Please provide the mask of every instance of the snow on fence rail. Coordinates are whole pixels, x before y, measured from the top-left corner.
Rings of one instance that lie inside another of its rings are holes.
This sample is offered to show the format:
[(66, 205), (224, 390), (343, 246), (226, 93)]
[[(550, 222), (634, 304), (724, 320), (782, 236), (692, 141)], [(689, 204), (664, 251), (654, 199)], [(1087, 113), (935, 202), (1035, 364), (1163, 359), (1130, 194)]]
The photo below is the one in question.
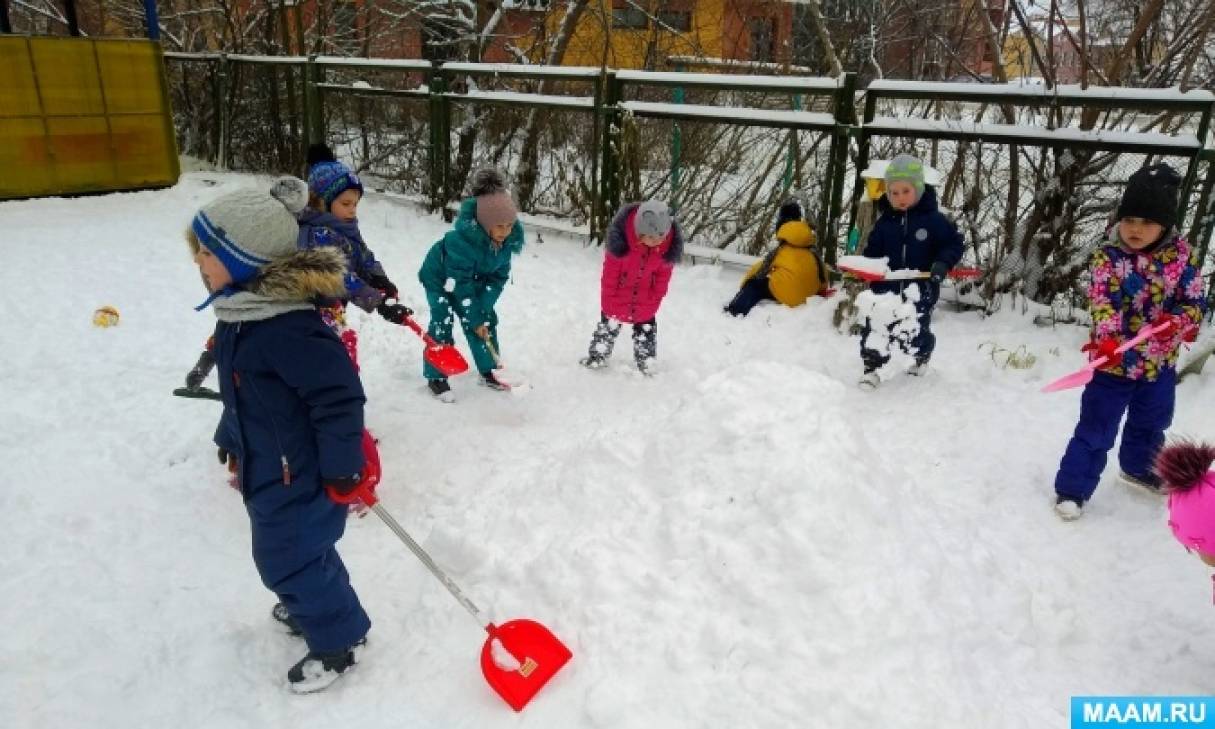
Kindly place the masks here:
[[(602, 68), (452, 62), (434, 63), (418, 59), (384, 59), (165, 52), (169, 61), (286, 65), (307, 70), (300, 77), (306, 122), (301, 135), (308, 142), (326, 138), (324, 112), (326, 99), (348, 95), (431, 99), (429, 166), (432, 205), (437, 209), (445, 203), (451, 167), (450, 106), (457, 104), (498, 104), (591, 113), (596, 150), (589, 183), (594, 229), (605, 224), (599, 215), (617, 201), (619, 163), (608, 140), (621, 128), (625, 116), (726, 125), (810, 130), (832, 134), (822, 175), (820, 215), (825, 247), (833, 246), (835, 226), (852, 205), (841, 199), (850, 173), (849, 139), (857, 139), (859, 162), (867, 161), (872, 138), (986, 141), (1010, 146), (1156, 154), (1189, 159), (1184, 181), (1186, 194), (1197, 186), (1200, 163), (1215, 168), (1209, 149), (1215, 94), (1202, 90), (1158, 89), (953, 83), (877, 80), (858, 90), (852, 73), (829, 79), (808, 76), (637, 71)], [(1155, 131), (1083, 129), (1078, 126), (1017, 125), (981, 122), (961, 108), (935, 106), (953, 118), (939, 119), (876, 115), (877, 103), (905, 100), (1013, 106), (1027, 108), (1123, 109), (1157, 114), (1173, 112), (1200, 119), (1172, 134)], [(759, 109), (746, 94), (728, 95), (746, 106), (627, 99), (626, 91), (649, 87), (788, 94), (793, 109)], [(545, 93), (508, 89), (452, 88), (450, 82), (458, 76), (571, 81), (592, 86), (592, 95), (545, 89)], [(394, 89), (350, 79), (359, 70), (422, 74), (422, 84), (416, 88)], [(216, 87), (216, 158), (227, 159), (228, 134), (222, 120), (233, 112), (219, 105), (226, 76), (220, 73)], [(827, 100), (827, 110), (816, 112), (799, 109), (801, 96)], [(1207, 180), (1193, 216), (1202, 222), (1212, 186)], [(346, 68), (344, 83), (325, 75)], [(857, 120), (857, 100), (864, 100), (864, 118)], [(671, 159), (678, 160), (682, 153), (674, 139)], [(1208, 238), (1215, 223), (1199, 222)]]
[(764, 90), (798, 92), (817, 92), (821, 94), (834, 92), (843, 84), (839, 78), (729, 74), (681, 72), (664, 72), (620, 70), (615, 72), (615, 78), (626, 83), (643, 85), (684, 86), (691, 88), (725, 88), (739, 90)]
[(938, 120), (914, 118), (877, 117), (864, 123), (863, 128), (869, 133), (893, 136), (952, 139), (961, 137), (1029, 146), (1116, 147), (1123, 151), (1165, 154), (1194, 154), (1203, 147), (1197, 136), (1192, 134), (1173, 135), (1154, 132), (1140, 132), (1096, 129), (1090, 130), (1068, 127), (1052, 129), (1028, 126), (953, 120)]
[(831, 113), (788, 110), (773, 110), (728, 106), (630, 101), (624, 101), (618, 105), (636, 116), (647, 117), (710, 121), (719, 123), (792, 128), (828, 130), (835, 128), (836, 120)]
[(1147, 105), (1153, 108), (1173, 108), (1184, 107), (1199, 111), (1215, 102), (1215, 94), (1201, 89), (1182, 91), (1176, 87), (1163, 89), (1091, 86), (1083, 89), (1078, 85), (1062, 85), (1049, 88), (1041, 85), (1009, 84), (967, 84), (879, 79), (870, 82), (865, 89), (866, 93), (885, 98), (918, 99), (955, 99), (960, 97), (1028, 103), (1050, 103), (1066, 106), (1098, 106), (1115, 105), (1126, 108)]

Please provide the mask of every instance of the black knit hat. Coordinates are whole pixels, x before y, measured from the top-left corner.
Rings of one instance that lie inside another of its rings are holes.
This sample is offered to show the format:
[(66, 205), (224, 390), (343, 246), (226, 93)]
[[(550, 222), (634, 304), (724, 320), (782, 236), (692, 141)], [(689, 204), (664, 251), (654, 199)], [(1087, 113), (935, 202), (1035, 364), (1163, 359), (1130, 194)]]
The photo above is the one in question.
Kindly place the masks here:
[(1169, 230), (1177, 224), (1178, 190), (1182, 178), (1167, 164), (1162, 163), (1148, 167), (1142, 168), (1131, 174), (1117, 210), (1117, 218), (1139, 217), (1159, 224)]

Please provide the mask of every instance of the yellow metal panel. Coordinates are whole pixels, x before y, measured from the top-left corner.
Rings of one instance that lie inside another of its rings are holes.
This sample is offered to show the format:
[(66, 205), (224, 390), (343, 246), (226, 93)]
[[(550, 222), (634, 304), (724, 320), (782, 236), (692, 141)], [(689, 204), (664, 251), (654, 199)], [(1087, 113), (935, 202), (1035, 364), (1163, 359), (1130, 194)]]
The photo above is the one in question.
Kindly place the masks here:
[(91, 117), (48, 117), (47, 124), (50, 134), (50, 147), (61, 192), (95, 191), (105, 189), (114, 189), (116, 185), (109, 133), (105, 116)]
[(107, 109), (110, 114), (133, 113), (156, 113), (162, 111), (163, 105), (161, 94), (159, 61), (152, 44), (140, 41), (97, 41), (96, 46)]
[(134, 187), (155, 184), (174, 184), (177, 176), (174, 170), (175, 148), (165, 136), (163, 115), (158, 114), (116, 116), (111, 118), (111, 136), (117, 176), (122, 185)]
[(40, 195), (55, 189), (55, 179), (46, 143), (45, 129), (41, 117), (28, 118), (0, 118), (0, 169), (5, 171), (0, 177), (0, 198)]
[(82, 116), (105, 114), (105, 107), (99, 81), (94, 53), (93, 42), (86, 39), (72, 38), (31, 38), (30, 43), (33, 54), (34, 68), (43, 103), (44, 112), (50, 116)]
[(4, 69), (3, 83), (0, 83), (0, 117), (29, 116), (38, 116), (41, 112), (36, 84), (25, 38), (9, 36), (0, 36), (0, 69)]
[(0, 37), (0, 68), (6, 69), (0, 92), (0, 198), (91, 192), (174, 184), (180, 171), (163, 79), (163, 63), (157, 47), (152, 41), (93, 41), (88, 39)]

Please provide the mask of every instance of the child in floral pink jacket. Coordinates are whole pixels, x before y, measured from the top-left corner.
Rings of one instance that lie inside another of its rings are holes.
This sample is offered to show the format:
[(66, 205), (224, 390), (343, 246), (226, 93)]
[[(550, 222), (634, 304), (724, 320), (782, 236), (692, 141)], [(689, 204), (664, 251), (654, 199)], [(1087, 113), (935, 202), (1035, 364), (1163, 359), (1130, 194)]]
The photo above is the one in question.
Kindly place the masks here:
[[(1055, 481), (1056, 511), (1066, 520), (1076, 519), (1095, 490), (1124, 414), (1128, 414), (1119, 451), (1120, 477), (1125, 483), (1159, 493), (1159, 480), (1152, 470), (1152, 462), (1163, 444), (1165, 429), (1171, 424), (1174, 408), (1177, 361), (1181, 344), (1195, 340), (1205, 304), (1197, 257), (1176, 230), (1180, 176), (1166, 164), (1140, 169), (1132, 175), (1118, 209), (1118, 223), (1110, 231), (1109, 239), (1092, 255), (1089, 294), (1094, 336), (1083, 350), (1107, 360), (1084, 390), (1079, 423), (1062, 459)], [(1121, 355), (1114, 350), (1148, 324), (1163, 324), (1166, 328)]]
[(657, 351), (657, 312), (666, 293), (675, 263), (681, 258), (683, 245), (682, 235), (665, 202), (651, 200), (646, 202), (626, 204), (619, 210), (608, 231), (601, 283), (601, 319), (594, 332), (587, 357), (580, 362), (593, 370), (605, 366), (623, 323), (632, 323), (635, 361), (640, 372), (649, 376)]

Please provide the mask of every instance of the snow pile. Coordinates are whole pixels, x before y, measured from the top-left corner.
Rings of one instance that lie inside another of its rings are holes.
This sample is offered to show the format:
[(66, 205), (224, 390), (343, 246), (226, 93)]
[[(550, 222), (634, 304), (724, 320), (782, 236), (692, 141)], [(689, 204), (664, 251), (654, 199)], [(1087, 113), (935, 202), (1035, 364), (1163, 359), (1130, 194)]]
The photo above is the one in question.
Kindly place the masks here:
[[(814, 299), (796, 310), (765, 303), (739, 321), (720, 312), (737, 288), (739, 272), (712, 266), (679, 267), (658, 318), (659, 376), (639, 376), (623, 334), (606, 370), (578, 367), (597, 320), (601, 251), (562, 236), (531, 233), (499, 305), (502, 358), (535, 385), (519, 399), (453, 377), (457, 405), (437, 404), (424, 388), (418, 337), (375, 316), (350, 315), (359, 332), (368, 424), (381, 440), (383, 504), (491, 619), (538, 619), (570, 645), (575, 658), (518, 717), (485, 686), (477, 665), (485, 632), (376, 518), (352, 519), (340, 549), (374, 624), (360, 667), (321, 695), (292, 697), (282, 678), (304, 649), (268, 616), (272, 602), (250, 563), (247, 518), (210, 441), (219, 411), (212, 402), (171, 398), (213, 325), (213, 315), (190, 310), (205, 296), (180, 237), (191, 212), (213, 195), (262, 182), (238, 175), (197, 174), (168, 191), (0, 203), (0, 219), (18, 245), (0, 273), (0, 304), (10, 317), (0, 332), (5, 413), (0, 433), (8, 480), (0, 495), (5, 591), (0, 617), (10, 627), (0, 671), (0, 713), (12, 727), (360, 727), (640, 727), (969, 726), (1033, 728), (1064, 725), (1072, 694), (1209, 694), (1215, 672), (1215, 623), (1205, 569), (1173, 543), (1160, 502), (1105, 482), (1079, 522), (1064, 525), (1051, 513), (1053, 474), (1078, 412), (1079, 392), (1039, 395), (1038, 387), (1082, 364), (1083, 328), (1040, 329), (1011, 309), (986, 319), (939, 309), (933, 321), (938, 345), (927, 376), (894, 378), (875, 393), (860, 393), (858, 341), (831, 331), (832, 300)], [(414, 272), (446, 225), (409, 204), (372, 194), (360, 208), (363, 233), (422, 322), (429, 316)], [(1180, 386), (1174, 431), (1211, 437), (1215, 379), (1204, 375)], [(983, 345), (1035, 354), (1028, 369), (1000, 368)], [(123, 312), (120, 326), (95, 329), (90, 315), (104, 304)]]

